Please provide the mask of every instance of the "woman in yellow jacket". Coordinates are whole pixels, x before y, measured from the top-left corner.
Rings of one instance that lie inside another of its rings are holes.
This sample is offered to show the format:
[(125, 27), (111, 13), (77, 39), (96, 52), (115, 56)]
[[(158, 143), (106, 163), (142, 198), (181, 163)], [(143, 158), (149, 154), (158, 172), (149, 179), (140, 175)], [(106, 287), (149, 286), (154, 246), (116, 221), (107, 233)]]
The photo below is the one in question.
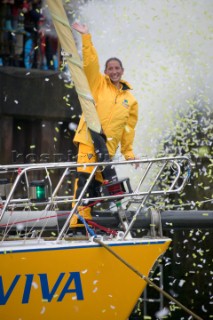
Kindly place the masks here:
[[(83, 63), (84, 69), (96, 106), (97, 111), (104, 134), (106, 137), (106, 145), (111, 159), (114, 156), (119, 145), (121, 146), (121, 152), (126, 160), (131, 160), (136, 159), (133, 150), (133, 144), (135, 133), (135, 128), (138, 118), (138, 103), (130, 91), (132, 88), (127, 82), (121, 79), (124, 71), (122, 63), (119, 59), (114, 57), (107, 60), (105, 66), (105, 72), (101, 75), (97, 52), (92, 43), (91, 36), (86, 25), (82, 25), (78, 23), (74, 23), (72, 27), (82, 35), (83, 55)], [(97, 157), (95, 152), (94, 145), (83, 115), (82, 114), (74, 139), (74, 143), (78, 145), (78, 163), (91, 163), (97, 161)], [(93, 167), (82, 167), (78, 169), (78, 179), (76, 180), (75, 195), (76, 199), (79, 196)], [(102, 179), (100, 173), (97, 173), (93, 184), (87, 193), (87, 196), (94, 197), (96, 188)], [(80, 206), (78, 209), (80, 215), (87, 219), (92, 219), (90, 207)], [(77, 222), (77, 216), (74, 215), (69, 226), (75, 226)]]

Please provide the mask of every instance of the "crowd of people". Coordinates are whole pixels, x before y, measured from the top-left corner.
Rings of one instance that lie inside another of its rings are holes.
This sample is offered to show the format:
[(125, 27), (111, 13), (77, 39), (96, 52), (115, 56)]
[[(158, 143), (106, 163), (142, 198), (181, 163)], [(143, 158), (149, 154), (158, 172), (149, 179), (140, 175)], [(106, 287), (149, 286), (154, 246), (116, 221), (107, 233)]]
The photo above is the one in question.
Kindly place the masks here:
[(45, 32), (45, 18), (42, 13), (42, 0), (1, 0), (0, 7), (0, 66), (9, 66), (24, 67), (28, 69), (35, 68), (47, 70), (48, 69), (58, 69), (58, 43), (57, 38), (53, 35)]

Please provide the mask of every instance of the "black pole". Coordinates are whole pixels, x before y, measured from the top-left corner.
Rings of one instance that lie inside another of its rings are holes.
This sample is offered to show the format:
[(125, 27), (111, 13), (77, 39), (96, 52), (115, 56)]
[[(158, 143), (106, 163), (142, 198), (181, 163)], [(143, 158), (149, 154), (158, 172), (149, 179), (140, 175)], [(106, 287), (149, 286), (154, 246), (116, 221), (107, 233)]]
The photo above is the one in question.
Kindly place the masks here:
[[(197, 211), (191, 210), (177, 211), (173, 210), (169, 211), (162, 211), (160, 214), (162, 225), (163, 230), (170, 229), (178, 229), (201, 228), (213, 228), (213, 211), (209, 211), (201, 210)], [(116, 227), (119, 223), (119, 218), (116, 212), (106, 211), (93, 211), (93, 221), (100, 224), (105, 225), (109, 227)], [(139, 228), (144, 229), (149, 229), (152, 223), (151, 218), (151, 213), (145, 210), (140, 212), (133, 226), (133, 229)], [(131, 212), (127, 212), (127, 215), (129, 222), (134, 214)]]

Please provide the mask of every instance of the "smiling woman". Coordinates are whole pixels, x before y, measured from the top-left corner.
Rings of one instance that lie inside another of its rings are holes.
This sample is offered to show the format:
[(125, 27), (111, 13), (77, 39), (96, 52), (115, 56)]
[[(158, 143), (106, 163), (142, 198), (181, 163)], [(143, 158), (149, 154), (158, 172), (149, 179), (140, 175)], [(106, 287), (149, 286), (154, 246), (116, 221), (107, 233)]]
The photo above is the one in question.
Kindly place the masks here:
[[(110, 159), (113, 158), (120, 143), (121, 151), (126, 160), (130, 160), (135, 159), (133, 148), (134, 137), (138, 116), (138, 104), (134, 96), (130, 93), (131, 87), (127, 82), (121, 79), (124, 71), (121, 61), (117, 58), (111, 58), (107, 60), (105, 67), (105, 74), (100, 73), (100, 69), (98, 56), (90, 35), (87, 26), (76, 22), (71, 27), (82, 35), (83, 53), (83, 63), (84, 69), (96, 106), (97, 113), (100, 121)], [(78, 163), (87, 162), (95, 162), (99, 159), (105, 159), (100, 155), (101, 151), (95, 148), (94, 136), (88, 131), (87, 124), (84, 117), (82, 116), (73, 141), (78, 145), (79, 149), (78, 156)], [(92, 171), (94, 167), (78, 168), (78, 178), (76, 184), (76, 196), (78, 197), (82, 191), (88, 178), (88, 176)], [(104, 180), (111, 180), (105, 171), (96, 173), (94, 181), (94, 186)], [(80, 207), (80, 213), (85, 218), (92, 219), (90, 207), (85, 208)], [(71, 222), (71, 228), (77, 224), (77, 216), (74, 216)], [(116, 175), (111, 178), (117, 179)], [(92, 195), (88, 191), (88, 196)]]
[(108, 59), (105, 64), (105, 74), (108, 75), (112, 83), (113, 83), (119, 90), (122, 86), (120, 82), (122, 76), (124, 72), (123, 66), (121, 60), (115, 57)]

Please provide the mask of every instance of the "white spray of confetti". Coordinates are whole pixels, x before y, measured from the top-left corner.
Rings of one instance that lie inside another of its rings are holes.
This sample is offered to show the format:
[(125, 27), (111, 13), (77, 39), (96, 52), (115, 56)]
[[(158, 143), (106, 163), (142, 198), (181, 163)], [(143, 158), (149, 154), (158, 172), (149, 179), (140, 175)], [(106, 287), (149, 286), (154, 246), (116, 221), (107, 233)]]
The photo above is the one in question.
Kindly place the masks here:
[(20, 231), (24, 229), (24, 224), (20, 223), (19, 222), (16, 226), (17, 231)]
[(169, 314), (169, 309), (167, 308), (162, 308), (164, 309), (160, 310), (155, 314), (156, 318), (161, 319)]
[(76, 131), (77, 125), (76, 123), (70, 122), (68, 126), (71, 131)]
[[(136, 153), (143, 156), (156, 154), (159, 142), (164, 135), (165, 129), (174, 126), (173, 117), (180, 106), (187, 105), (186, 100), (200, 94), (207, 98), (212, 97), (211, 84), (213, 79), (212, 54), (213, 41), (211, 34), (213, 23), (212, 15), (213, 9), (213, 2), (208, 0), (201, 1), (197, 0), (179, 1), (156, 0), (150, 1), (132, 0), (130, 6), (128, 0), (96, 0), (83, 3), (78, 1), (79, 12), (71, 19), (76, 19), (86, 23), (89, 27), (100, 58), (100, 64), (103, 70), (105, 62), (109, 57), (116, 56), (122, 60), (125, 69), (124, 78), (130, 82), (134, 89), (134, 93), (140, 105), (140, 114), (136, 134), (135, 147)], [(80, 36), (75, 34), (77, 41), (79, 38), (79, 52), (81, 52)], [(107, 22), (110, 15), (110, 23)]]
[(36, 282), (32, 282), (32, 285), (34, 289), (37, 289), (38, 288), (38, 284)]
[(179, 282), (179, 286), (182, 287), (184, 285), (185, 281), (186, 280), (181, 279)]
[(89, 271), (86, 269), (81, 271), (82, 274), (85, 274)]
[(41, 314), (44, 314), (46, 310), (46, 308), (44, 306), (41, 311)]

